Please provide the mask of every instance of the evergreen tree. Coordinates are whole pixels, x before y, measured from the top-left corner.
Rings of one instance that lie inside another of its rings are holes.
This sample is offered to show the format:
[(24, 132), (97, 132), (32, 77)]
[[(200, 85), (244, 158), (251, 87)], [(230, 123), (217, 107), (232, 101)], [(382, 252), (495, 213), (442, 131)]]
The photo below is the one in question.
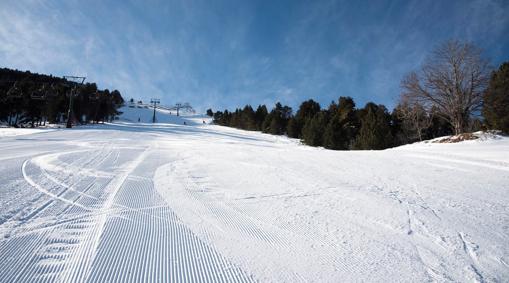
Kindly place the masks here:
[(509, 61), (501, 65), (498, 70), (492, 73), (488, 87), (484, 94), (484, 104), (482, 112), (487, 126), (491, 128), (501, 130), (506, 133), (509, 133)]
[[(115, 89), (111, 93), (111, 100), (112, 104), (113, 104), (118, 107), (119, 106), (123, 104), (124, 104), (124, 100), (119, 91)], [(95, 90), (96, 88), (97, 90), (97, 86), (95, 86)], [(95, 83), (93, 84), (95, 85)], [(90, 94), (92, 94), (91, 92)], [(116, 107), (115, 108), (116, 110)]]
[(337, 150), (344, 150), (348, 148), (348, 140), (344, 131), (343, 128), (342, 122), (338, 113), (335, 113), (329, 121), (324, 131), (323, 138), (323, 145), (325, 148)]
[(317, 113), (311, 118), (307, 119), (302, 130), (302, 134), (303, 142), (309, 145), (314, 146), (323, 146), (323, 136), (327, 122), (327, 114), (325, 111), (321, 111)]
[(306, 121), (314, 117), (314, 115), (320, 111), (320, 107), (319, 103), (315, 102), (315, 101), (311, 99), (302, 103), (299, 108), (295, 116), (295, 120), (291, 124), (292, 129), (288, 129), (288, 136), (294, 138), (302, 138), (302, 130)]
[(384, 149), (390, 147), (392, 144), (392, 138), (390, 120), (390, 116), (385, 106), (372, 103), (368, 103), (359, 113), (361, 125), (359, 133), (355, 141), (354, 146), (355, 149)]
[(269, 113), (265, 118), (262, 124), (262, 130), (260, 130), (264, 133), (271, 133), (270, 128), (271, 130), (271, 125), (273, 117), (274, 116), (273, 113)]
[(266, 117), (263, 123), (262, 127), (262, 131), (268, 133), (279, 135), (285, 134), (288, 121), (291, 117), (292, 113), (292, 109), (287, 106), (283, 106), (278, 102), (272, 110)]
[(241, 128), (241, 124), (240, 109), (237, 108), (232, 114), (229, 125), (231, 127), (237, 128)]
[(301, 134), (301, 128), (299, 125), (299, 123), (295, 117), (293, 117), (289, 119), (287, 126), (287, 133), (288, 137), (295, 138), (299, 137)]
[[(75, 89), (73, 104), (73, 111), (78, 122), (87, 124), (90, 120), (111, 119), (118, 113), (116, 109), (121, 105), (124, 101), (119, 91), (115, 89), (110, 95), (109, 91), (100, 91), (94, 83), (88, 83), (84, 85), (77, 85), (62, 78), (32, 73), (28, 71), (24, 72), (4, 68), (0, 70), (0, 121), (7, 121), (9, 125), (16, 126), (25, 126), (27, 124), (32, 127), (38, 126), (44, 124), (47, 120), (53, 123), (59, 121), (58, 118), (67, 114), (69, 103), (69, 94), (71, 89)], [(101, 97), (100, 103), (94, 99)]]
[(254, 111), (250, 105), (246, 105), (242, 111), (241, 114), (241, 118), (242, 124), (241, 122), (242, 129), (251, 130), (257, 130), (257, 125), (255, 112)]
[[(290, 137), (300, 137), (304, 143), (313, 146), (323, 146), (330, 149), (340, 150), (355, 149), (384, 149), (391, 146), (402, 144), (408, 141), (407, 137), (402, 137), (404, 123), (397, 114), (397, 109), (390, 115), (385, 106), (368, 103), (363, 109), (357, 110), (353, 99), (349, 97), (340, 97), (338, 103), (332, 102), (326, 110), (320, 110), (319, 104), (312, 100), (305, 101), (299, 108), (297, 115), (292, 116), (291, 108), (278, 103), (268, 114), (265, 105), (260, 105), (255, 112), (249, 105), (232, 113), (227, 111), (214, 113), (214, 120), (216, 124), (245, 129), (252, 129), (261, 130), (266, 133), (278, 135), (286, 134)], [(441, 120), (439, 115), (433, 114), (436, 109), (432, 108), (432, 120), (430, 128), (422, 129), (422, 136), (444, 135), (451, 132), (451, 128), (447, 121)]]
[(224, 118), (223, 112), (219, 111), (216, 111), (214, 114), (213, 118), (213, 122), (220, 125), (223, 125), (223, 116)]
[(231, 113), (227, 110), (225, 110), (223, 116), (223, 125), (228, 126), (232, 127), (231, 126), (232, 122), (231, 123), (232, 117), (232, 113)]
[(268, 114), (268, 111), (266, 106), (264, 105), (259, 105), (255, 113), (255, 118), (257, 130), (262, 130), (262, 125)]
[(355, 139), (360, 127), (360, 122), (358, 118), (357, 113), (356, 106), (353, 99), (350, 97), (340, 97), (338, 102), (338, 113), (341, 120), (342, 126), (346, 136), (344, 139), (347, 144), (349, 149), (353, 143), (354, 139)]
[(331, 117), (326, 126), (323, 139), (324, 147), (337, 150), (345, 150), (350, 148), (350, 146), (354, 139), (358, 129), (358, 123), (355, 110), (355, 104), (352, 98), (348, 97), (340, 97), (337, 105), (333, 102), (329, 107), (329, 112)]

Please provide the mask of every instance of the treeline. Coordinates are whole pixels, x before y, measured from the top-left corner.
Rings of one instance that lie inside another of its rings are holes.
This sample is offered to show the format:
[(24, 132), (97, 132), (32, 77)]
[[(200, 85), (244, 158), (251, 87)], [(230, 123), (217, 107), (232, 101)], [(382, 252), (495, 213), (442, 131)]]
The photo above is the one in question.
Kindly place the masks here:
[[(215, 124), (249, 130), (259, 131), (277, 135), (286, 135), (293, 138), (299, 138), (306, 144), (313, 146), (322, 146), (329, 149), (341, 150), (358, 149), (383, 149), (415, 141), (419, 139), (418, 135), (411, 123), (406, 123), (401, 114), (402, 106), (398, 106), (391, 114), (384, 105), (369, 102), (362, 108), (356, 108), (354, 100), (350, 97), (340, 97), (337, 102), (333, 102), (326, 108), (322, 108), (319, 103), (311, 99), (302, 103), (294, 115), (292, 109), (279, 103), (269, 112), (265, 105), (259, 105), (255, 111), (250, 105), (230, 113), (228, 110), (212, 113), (211, 109), (208, 114), (213, 116)], [(452, 128), (442, 119), (435, 115), (430, 121), (429, 126), (421, 130), (421, 139), (432, 138), (452, 133)]]
[[(485, 129), (497, 129), (509, 134), (509, 62), (501, 65), (499, 69), (490, 73), (487, 78), (485, 87), (478, 90), (480, 97), (479, 101), (474, 101), (474, 93), (464, 93), (469, 99), (450, 107), (458, 107), (444, 112), (441, 105), (429, 104), (410, 99), (407, 91), (402, 97), (395, 109), (391, 112), (383, 105), (370, 102), (358, 109), (352, 97), (340, 97), (337, 102), (333, 101), (327, 108), (322, 108), (320, 104), (313, 100), (307, 100), (300, 105), (295, 114), (291, 108), (278, 103), (269, 111), (265, 105), (260, 105), (254, 110), (249, 104), (232, 112), (227, 110), (214, 112), (210, 109), (206, 113), (213, 117), (216, 124), (226, 126), (278, 135), (286, 135), (293, 138), (299, 138), (306, 144), (313, 146), (322, 146), (329, 149), (341, 150), (358, 149), (382, 149), (437, 137), (465, 132), (470, 132)], [(462, 89), (457, 89), (450, 93), (456, 101), (461, 94)], [(483, 117), (477, 118), (472, 114), (473, 110), (482, 113)], [(481, 104), (482, 108), (472, 107), (473, 102)], [(472, 91), (472, 87), (467, 87), (465, 91)], [(435, 95), (447, 95), (442, 92)], [(472, 76), (464, 76), (472, 80)]]
[(100, 90), (95, 83), (79, 84), (59, 77), (3, 68), (0, 71), (0, 121), (15, 127), (35, 127), (47, 123), (58, 123), (66, 121), (69, 110), (71, 92), (73, 97), (72, 102), (72, 122), (81, 124), (109, 121), (118, 115), (117, 108), (125, 102), (119, 91)]

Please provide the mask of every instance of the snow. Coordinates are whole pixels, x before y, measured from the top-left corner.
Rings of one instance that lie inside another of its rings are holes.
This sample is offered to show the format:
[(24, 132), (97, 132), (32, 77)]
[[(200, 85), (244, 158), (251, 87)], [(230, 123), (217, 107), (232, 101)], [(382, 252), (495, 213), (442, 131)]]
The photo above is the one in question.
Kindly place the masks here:
[(473, 143), (486, 141), (491, 140), (503, 139), (504, 137), (500, 131), (491, 130), (489, 131), (480, 131), (471, 133), (467, 133), (451, 136), (444, 136), (420, 142), (418, 143), (455, 143), (459, 142), (468, 143)]
[(504, 282), (509, 280), (509, 139), (501, 136), (452, 144), (418, 143), (384, 151), (332, 151), (304, 146), (294, 139), (232, 129), (203, 123), (206, 117), (198, 115), (177, 117), (158, 112), (158, 123), (150, 124), (151, 109), (130, 108), (125, 110), (121, 120), (111, 124), (45, 132), (20, 139), (15, 136), (0, 139), (0, 185), (0, 282), (35, 282), (44, 281), (83, 282), (224, 282), (300, 282), (398, 281), (403, 282), (450, 281)]
[(39, 133), (50, 131), (49, 129), (26, 128), (16, 128), (0, 127), (0, 138), (6, 137), (10, 137), (23, 135), (27, 135)]
[[(162, 108), (156, 108), (156, 124), (175, 124), (182, 125), (185, 121), (187, 125), (192, 125), (203, 124), (203, 120), (207, 123), (211, 123), (211, 118), (205, 115), (196, 115), (184, 112), (180, 116), (176, 116), (176, 112), (172, 111)], [(120, 121), (133, 122), (138, 123), (138, 118), (140, 121), (139, 123), (151, 124), (153, 121), (153, 107), (143, 104), (140, 105), (136, 104), (129, 104), (122, 107), (117, 111), (122, 112), (120, 117)]]

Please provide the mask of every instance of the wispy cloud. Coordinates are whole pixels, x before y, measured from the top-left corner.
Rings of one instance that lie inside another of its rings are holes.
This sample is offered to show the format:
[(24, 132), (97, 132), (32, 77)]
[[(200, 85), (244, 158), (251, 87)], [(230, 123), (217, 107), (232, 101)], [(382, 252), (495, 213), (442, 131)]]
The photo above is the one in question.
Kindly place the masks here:
[(232, 1), (127, 1), (117, 4), (108, 1), (6, 0), (0, 2), (0, 65), (56, 75), (77, 74), (86, 76), (103, 88), (117, 88), (128, 98), (132, 97), (146, 100), (158, 96), (167, 104), (187, 100), (202, 110), (208, 107), (221, 108), (280, 101), (295, 107), (302, 100), (314, 97), (324, 105), (342, 95), (353, 96), (360, 105), (371, 100), (393, 107), (399, 94), (399, 82), (404, 73), (418, 66), (430, 50), (444, 39), (455, 38), (472, 41), (484, 48), (495, 64), (508, 59), (509, 39), (508, 2), (501, 0), (484, 0), (433, 2), (416, 0), (391, 2), (313, 1), (242, 2)]

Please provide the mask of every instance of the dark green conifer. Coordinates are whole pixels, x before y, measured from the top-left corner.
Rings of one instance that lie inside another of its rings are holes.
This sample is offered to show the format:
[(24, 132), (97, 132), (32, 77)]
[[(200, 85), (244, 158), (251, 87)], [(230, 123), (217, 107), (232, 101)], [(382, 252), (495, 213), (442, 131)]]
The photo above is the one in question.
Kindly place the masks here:
[(492, 73), (488, 87), (484, 94), (484, 104), (482, 112), (486, 124), (489, 128), (501, 130), (506, 133), (509, 133), (509, 61), (501, 65), (498, 70)]
[(354, 144), (354, 149), (376, 149), (376, 150), (388, 148), (392, 145), (392, 138), (390, 121), (390, 117), (385, 106), (372, 103), (369, 103), (359, 112), (361, 127)]
[(307, 119), (302, 130), (302, 134), (303, 142), (309, 145), (314, 146), (323, 146), (323, 137), (326, 125), (327, 125), (327, 114), (325, 111), (321, 111), (317, 113), (311, 118)]

